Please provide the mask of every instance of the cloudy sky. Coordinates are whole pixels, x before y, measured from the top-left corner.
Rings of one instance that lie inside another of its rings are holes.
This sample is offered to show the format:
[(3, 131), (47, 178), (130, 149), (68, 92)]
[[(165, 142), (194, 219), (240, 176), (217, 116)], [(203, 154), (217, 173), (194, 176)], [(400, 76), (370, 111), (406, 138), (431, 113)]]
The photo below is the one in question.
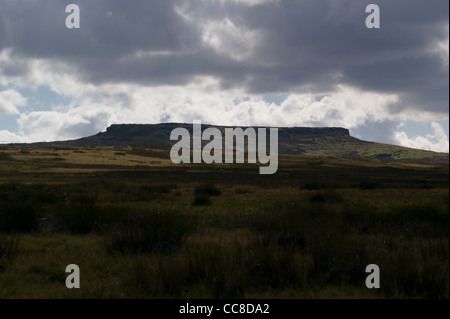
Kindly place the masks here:
[[(115, 123), (191, 122), (198, 119), (205, 123), (220, 125), (295, 126), (336, 126), (348, 128), (353, 136), (367, 140), (445, 152), (449, 152), (449, 0), (285, 0), (71, 0), (0, 0), (0, 143), (63, 140), (92, 135)], [(66, 29), (66, 5), (76, 3), (80, 9), (80, 29)], [(375, 3), (380, 7), (381, 28), (366, 28), (366, 5)]]

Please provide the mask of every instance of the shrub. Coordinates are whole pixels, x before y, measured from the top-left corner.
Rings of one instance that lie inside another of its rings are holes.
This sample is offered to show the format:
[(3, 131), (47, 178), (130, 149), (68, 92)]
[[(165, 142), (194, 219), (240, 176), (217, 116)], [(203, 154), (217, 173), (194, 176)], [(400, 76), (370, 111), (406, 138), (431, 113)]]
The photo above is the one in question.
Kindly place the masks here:
[(13, 160), (13, 159), (10, 154), (9, 154), (5, 152), (0, 152), (0, 161), (9, 161)]
[(381, 188), (381, 185), (377, 182), (371, 180), (365, 179), (359, 184), (358, 188), (362, 190), (371, 190), (379, 188)]
[(313, 180), (308, 180), (299, 188), (309, 190), (330, 189), (338, 188), (333, 183), (329, 182)]
[(330, 203), (341, 203), (343, 200), (343, 196), (335, 191), (333, 190), (325, 189), (323, 190), (318, 190), (311, 192), (309, 198), (311, 202)]
[(100, 225), (101, 209), (96, 203), (97, 199), (96, 195), (72, 193), (65, 195), (64, 202), (54, 205), (50, 214), (48, 214), (46, 221), (47, 225), (51, 230), (59, 232), (69, 232), (75, 234), (85, 234), (97, 230)]
[(221, 190), (216, 186), (212, 184), (204, 184), (197, 186), (194, 191), (194, 195), (198, 195), (202, 194), (212, 196), (217, 196), (221, 194)]
[(60, 231), (67, 231), (74, 234), (86, 234), (95, 231), (100, 225), (100, 208), (93, 203), (75, 203), (58, 205), (53, 215), (54, 224), (53, 225), (53, 230)]
[(34, 231), (38, 229), (40, 215), (38, 209), (34, 204), (27, 201), (23, 202), (13, 200), (6, 203), (4, 202), (0, 203), (0, 231), (11, 232), (21, 232), (21, 233)]
[(108, 252), (129, 253), (147, 253), (151, 252), (162, 253), (169, 253), (178, 250), (180, 244), (183, 237), (190, 231), (194, 231), (195, 225), (191, 216), (184, 216), (180, 213), (174, 211), (160, 212), (155, 212), (141, 211), (128, 214), (123, 224), (118, 226), (110, 236), (106, 244), (106, 248)]
[(221, 194), (221, 190), (216, 186), (212, 184), (204, 184), (197, 186), (194, 190), (194, 198), (193, 205), (198, 206), (207, 205), (211, 205), (211, 200), (208, 196), (217, 196)]
[(113, 202), (137, 202), (135, 201), (150, 202), (159, 199), (161, 199), (164, 194), (168, 194), (172, 192), (172, 190), (176, 189), (178, 185), (147, 185), (149, 184), (135, 185), (119, 184), (115, 184), (107, 185), (101, 185), (107, 191), (108, 191), (107, 195), (112, 197), (107, 199)]
[(193, 196), (195, 197), (194, 198), (193, 205), (198, 206), (202, 206), (211, 205), (212, 203), (212, 202), (209, 196), (204, 194), (197, 194)]

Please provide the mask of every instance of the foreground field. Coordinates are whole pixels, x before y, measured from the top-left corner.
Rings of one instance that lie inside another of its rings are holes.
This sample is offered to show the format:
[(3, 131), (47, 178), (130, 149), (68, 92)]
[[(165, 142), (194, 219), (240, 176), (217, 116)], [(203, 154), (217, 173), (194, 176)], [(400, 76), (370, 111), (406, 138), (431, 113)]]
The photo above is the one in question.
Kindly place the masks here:
[[(258, 175), (258, 165), (173, 165), (168, 159), (168, 150), (142, 147), (63, 148), (65, 149), (21, 148), (0, 148), (0, 298), (449, 298), (449, 226), (448, 165), (399, 163), (288, 155), (281, 155), (279, 171), (273, 176)], [(378, 264), (381, 275), (381, 289), (368, 289), (365, 285), (367, 264)], [(81, 272), (81, 289), (67, 289), (65, 267), (77, 263)]]

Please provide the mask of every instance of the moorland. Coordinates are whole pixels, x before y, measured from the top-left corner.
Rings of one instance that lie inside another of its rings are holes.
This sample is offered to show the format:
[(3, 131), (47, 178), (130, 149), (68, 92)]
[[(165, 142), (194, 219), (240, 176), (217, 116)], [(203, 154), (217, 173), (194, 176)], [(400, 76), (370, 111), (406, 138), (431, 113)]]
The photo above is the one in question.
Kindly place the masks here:
[[(258, 175), (259, 164), (172, 164), (169, 156), (170, 148), (166, 146), (131, 145), (6, 145), (0, 146), (0, 298), (449, 298), (449, 219), (448, 162), (346, 157), (320, 153), (280, 154), (278, 172), (272, 175)], [(380, 289), (367, 289), (365, 268), (369, 263), (380, 267), (381, 285)], [(81, 275), (81, 289), (68, 289), (65, 284), (68, 264), (78, 264)]]

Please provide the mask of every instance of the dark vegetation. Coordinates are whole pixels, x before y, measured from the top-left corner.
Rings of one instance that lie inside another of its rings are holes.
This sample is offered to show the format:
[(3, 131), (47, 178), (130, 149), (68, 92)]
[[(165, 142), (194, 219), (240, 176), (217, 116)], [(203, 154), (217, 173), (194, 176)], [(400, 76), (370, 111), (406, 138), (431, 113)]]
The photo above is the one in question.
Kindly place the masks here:
[[(51, 163), (14, 160), (14, 154), (0, 166), (0, 297), (125, 298), (449, 298), (449, 228), (448, 165), (396, 165), (359, 160), (349, 161), (323, 157), (283, 156), (278, 173), (270, 177), (258, 175), (258, 165), (167, 166), (162, 168), (79, 164), (69, 161)], [(82, 271), (82, 288), (77, 291), (65, 289), (65, 265), (77, 263)], [(365, 286), (365, 266), (376, 263), (381, 270), (381, 288), (369, 290)], [(135, 147), (128, 150), (116, 149), (121, 159), (132, 153), (161, 155), (161, 152)], [(96, 150), (84, 149), (82, 156)]]
[(194, 190), (194, 198), (193, 205), (198, 206), (207, 205), (211, 205), (212, 203), (211, 196), (217, 196), (221, 194), (221, 193), (220, 189), (216, 186), (212, 184), (204, 184), (197, 186)]

